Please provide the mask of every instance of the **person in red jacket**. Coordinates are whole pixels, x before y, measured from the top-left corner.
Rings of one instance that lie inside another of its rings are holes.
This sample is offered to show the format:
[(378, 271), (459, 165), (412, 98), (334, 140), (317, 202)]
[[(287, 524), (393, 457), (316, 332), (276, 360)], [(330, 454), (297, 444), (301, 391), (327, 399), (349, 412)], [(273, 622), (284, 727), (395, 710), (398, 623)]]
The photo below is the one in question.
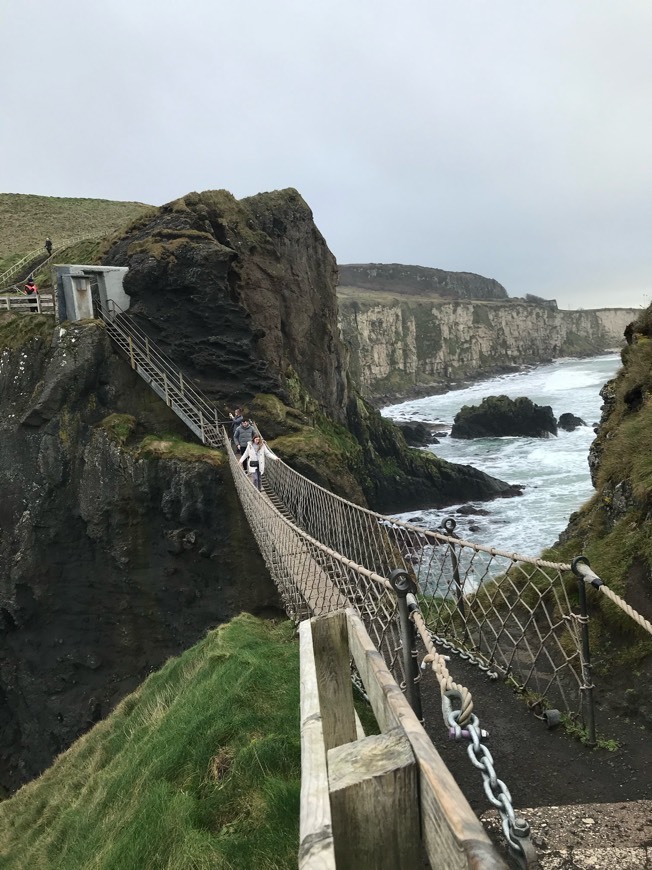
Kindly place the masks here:
[(32, 276), (30, 276), (24, 286), (24, 292), (30, 299), (30, 311), (38, 310), (38, 304), (37, 300), (38, 288)]

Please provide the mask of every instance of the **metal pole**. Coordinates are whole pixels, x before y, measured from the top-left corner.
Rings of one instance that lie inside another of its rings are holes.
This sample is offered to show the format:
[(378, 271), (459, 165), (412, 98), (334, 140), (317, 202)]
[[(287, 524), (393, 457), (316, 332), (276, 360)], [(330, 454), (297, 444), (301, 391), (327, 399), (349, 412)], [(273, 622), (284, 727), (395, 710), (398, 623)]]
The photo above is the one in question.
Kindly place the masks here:
[[(459, 557), (454, 544), (449, 543), (449, 548), (451, 556), (451, 561), (453, 573), (453, 578), (456, 588), (456, 601), (458, 611), (463, 621), (463, 631), (465, 640), (468, 641), (469, 637), (465, 611), (464, 588), (460, 577), (459, 564)], [(444, 528), (448, 536), (454, 538), (458, 538), (455, 533), (456, 523), (454, 519), (449, 517), (444, 523)]]
[(589, 627), (589, 619), (584, 575), (579, 566), (584, 564), (590, 568), (589, 560), (584, 556), (578, 556), (573, 561), (571, 567), (578, 580), (578, 585), (581, 631), (581, 667), (583, 684), (580, 688), (582, 693), (583, 709), (585, 717), (588, 740), (588, 745), (595, 746), (597, 741), (596, 736), (595, 711), (594, 704), (590, 648)]
[(407, 598), (408, 594), (413, 594), (416, 590), (413, 582), (404, 569), (394, 569), (391, 573), (389, 578), (397, 595), (406, 689), (407, 700), (419, 720), (423, 722), (420, 688), (420, 673), (417, 660), (416, 639), (416, 628), (410, 617), (410, 609)]

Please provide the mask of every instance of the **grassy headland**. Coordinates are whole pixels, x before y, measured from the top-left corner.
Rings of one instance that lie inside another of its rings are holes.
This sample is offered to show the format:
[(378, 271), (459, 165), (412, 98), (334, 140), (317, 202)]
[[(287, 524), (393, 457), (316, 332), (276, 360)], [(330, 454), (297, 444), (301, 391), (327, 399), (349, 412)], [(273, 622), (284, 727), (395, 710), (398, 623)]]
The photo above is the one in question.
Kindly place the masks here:
[(58, 197), (5, 193), (0, 195), (0, 273), (21, 256), (42, 246), (48, 235), (56, 248), (62, 241), (75, 237), (108, 234), (120, 229), (152, 207), (142, 203), (80, 198)]

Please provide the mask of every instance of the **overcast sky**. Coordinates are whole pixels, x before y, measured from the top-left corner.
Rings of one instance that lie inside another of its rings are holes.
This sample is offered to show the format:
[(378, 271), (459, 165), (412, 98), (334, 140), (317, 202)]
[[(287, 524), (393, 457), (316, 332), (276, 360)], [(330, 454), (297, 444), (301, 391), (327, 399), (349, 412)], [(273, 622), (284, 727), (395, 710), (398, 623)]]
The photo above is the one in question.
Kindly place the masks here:
[(649, 304), (652, 296), (652, 0), (301, 0), (106, 0), (0, 0), (1, 73), (0, 78), (0, 191), (143, 201), (158, 205), (194, 190), (226, 188), (238, 197), (291, 186), (301, 191), (338, 262), (396, 262), (475, 272), (499, 280), (513, 296), (528, 292), (556, 298), (562, 308)]

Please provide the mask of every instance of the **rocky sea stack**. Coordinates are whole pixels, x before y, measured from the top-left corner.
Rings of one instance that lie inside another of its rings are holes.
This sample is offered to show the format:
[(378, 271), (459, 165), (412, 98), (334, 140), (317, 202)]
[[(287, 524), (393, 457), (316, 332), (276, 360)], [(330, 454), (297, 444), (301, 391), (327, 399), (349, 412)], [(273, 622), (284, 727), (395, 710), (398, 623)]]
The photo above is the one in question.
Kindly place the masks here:
[(557, 434), (557, 423), (550, 406), (538, 406), (526, 397), (511, 398), (503, 395), (486, 397), (479, 406), (464, 406), (455, 417), (450, 437), (464, 439), (513, 436), (528, 437), (547, 437)]

